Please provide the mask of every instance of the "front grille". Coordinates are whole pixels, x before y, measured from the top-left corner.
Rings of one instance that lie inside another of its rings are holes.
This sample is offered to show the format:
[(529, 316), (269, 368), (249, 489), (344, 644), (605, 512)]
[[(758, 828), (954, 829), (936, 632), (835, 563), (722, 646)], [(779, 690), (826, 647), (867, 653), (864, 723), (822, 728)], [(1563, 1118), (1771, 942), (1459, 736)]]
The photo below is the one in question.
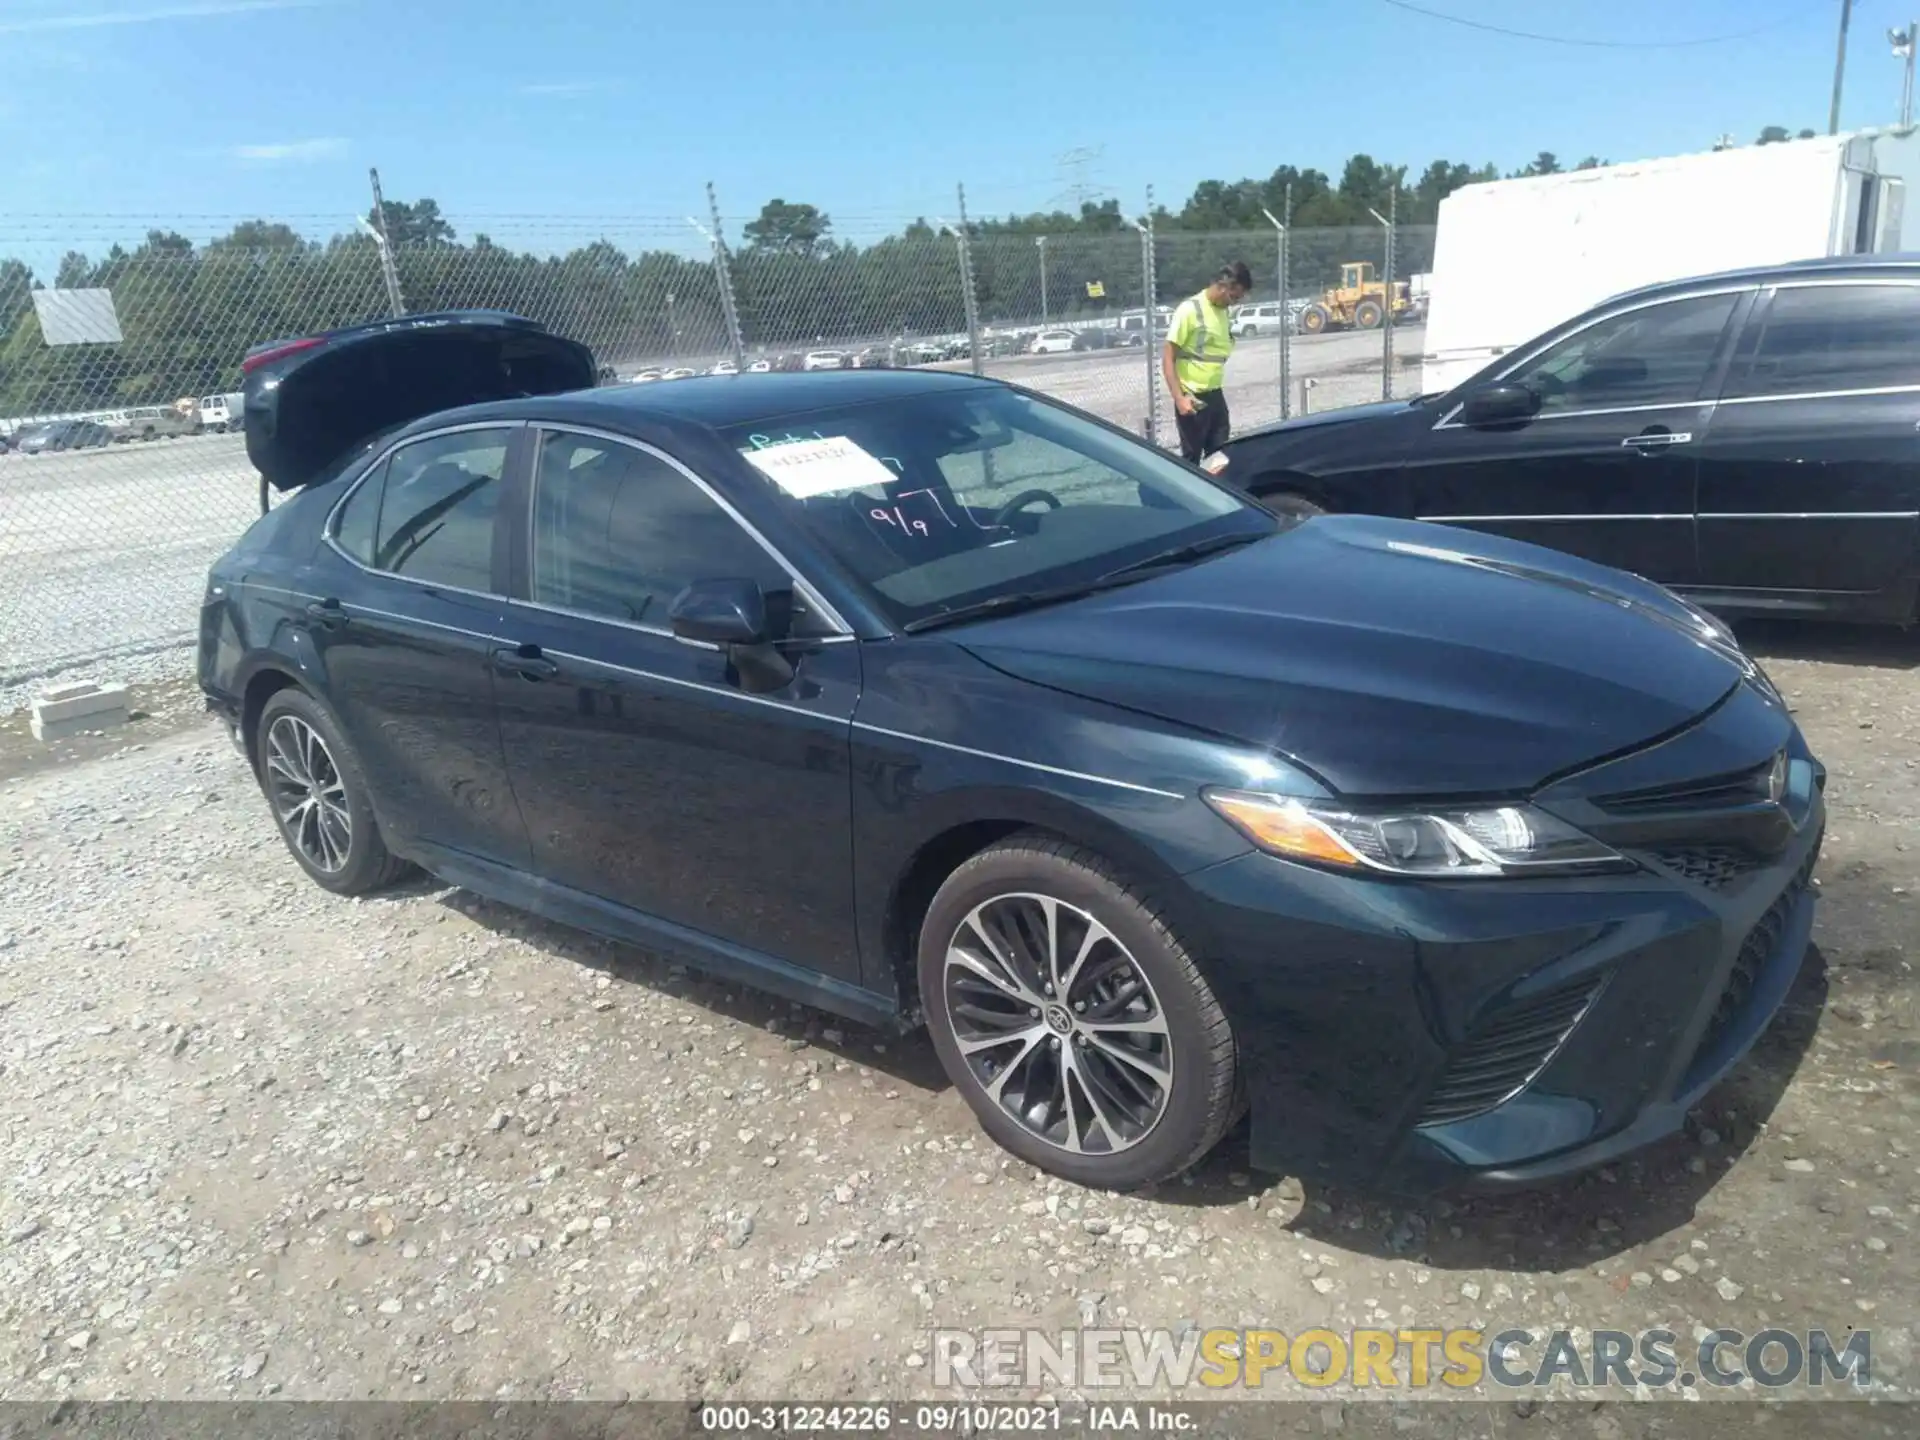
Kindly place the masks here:
[(1596, 803), (1610, 813), (1621, 816), (1651, 816), (1674, 811), (1689, 812), (1736, 808), (1768, 800), (1769, 778), (1776, 758), (1771, 757), (1766, 761), (1742, 771), (1648, 790), (1622, 793), (1598, 798)]
[(1492, 1110), (1519, 1092), (1545, 1067), (1590, 1006), (1604, 981), (1593, 979), (1499, 1008), (1475, 1027), (1451, 1061), (1421, 1110), (1418, 1126), (1443, 1125)]
[(1681, 879), (1715, 890), (1722, 889), (1765, 865), (1765, 859), (1738, 847), (1719, 845), (1657, 848), (1647, 853), (1655, 862)]
[(1792, 909), (1808, 885), (1820, 851), (1817, 843), (1796, 875), (1744, 939), (1695, 1054), (1696, 1059), (1713, 1054), (1729, 1029), (1742, 1018), (1762, 973), (1779, 942)]

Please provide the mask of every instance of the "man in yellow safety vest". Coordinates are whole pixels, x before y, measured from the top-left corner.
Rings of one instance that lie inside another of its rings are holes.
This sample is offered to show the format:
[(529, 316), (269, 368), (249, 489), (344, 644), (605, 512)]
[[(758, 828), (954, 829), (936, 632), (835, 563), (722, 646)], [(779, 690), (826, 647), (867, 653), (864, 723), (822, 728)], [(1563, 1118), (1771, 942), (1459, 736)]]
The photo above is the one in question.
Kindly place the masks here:
[(1251, 275), (1244, 261), (1226, 264), (1204, 290), (1180, 303), (1173, 314), (1162, 356), (1162, 375), (1173, 398), (1182, 455), (1196, 465), (1226, 442), (1230, 433), (1229, 412), (1222, 389), (1225, 365), (1234, 345), (1229, 307), (1245, 298), (1251, 288)]

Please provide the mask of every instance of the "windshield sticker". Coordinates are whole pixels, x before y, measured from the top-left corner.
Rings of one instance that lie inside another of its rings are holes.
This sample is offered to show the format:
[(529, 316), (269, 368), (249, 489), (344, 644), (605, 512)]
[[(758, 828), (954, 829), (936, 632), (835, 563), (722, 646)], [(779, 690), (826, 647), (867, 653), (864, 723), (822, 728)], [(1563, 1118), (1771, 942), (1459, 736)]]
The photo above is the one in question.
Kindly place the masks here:
[(744, 457), (790, 496), (803, 500), (815, 496), (890, 485), (898, 477), (882, 461), (846, 437), (792, 440), (743, 451)]

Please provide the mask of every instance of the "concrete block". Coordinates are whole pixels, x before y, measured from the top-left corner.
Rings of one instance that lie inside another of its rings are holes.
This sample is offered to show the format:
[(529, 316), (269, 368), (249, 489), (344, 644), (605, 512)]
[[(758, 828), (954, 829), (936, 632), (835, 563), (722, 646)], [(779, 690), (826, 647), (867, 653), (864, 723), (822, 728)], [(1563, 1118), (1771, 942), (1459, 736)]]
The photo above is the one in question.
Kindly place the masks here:
[(91, 730), (101, 730), (124, 723), (128, 717), (127, 688), (119, 684), (104, 685), (83, 683), (58, 686), (43, 692), (31, 705), (30, 728), (35, 738), (43, 742), (61, 740)]

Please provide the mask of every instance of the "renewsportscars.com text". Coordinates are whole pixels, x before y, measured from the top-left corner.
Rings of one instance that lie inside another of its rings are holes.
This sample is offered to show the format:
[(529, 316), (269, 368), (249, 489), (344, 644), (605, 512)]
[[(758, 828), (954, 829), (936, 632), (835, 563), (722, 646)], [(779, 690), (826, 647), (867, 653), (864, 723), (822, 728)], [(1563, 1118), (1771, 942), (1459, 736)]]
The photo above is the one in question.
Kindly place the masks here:
[(1205, 1331), (1107, 1328), (1047, 1332), (1034, 1330), (933, 1331), (933, 1381), (937, 1387), (967, 1390), (1049, 1387), (1228, 1390), (1294, 1384), (1320, 1389), (1331, 1387), (1470, 1390), (1491, 1385), (1502, 1389), (1751, 1387), (1776, 1391), (1792, 1386), (1869, 1388), (1872, 1381), (1871, 1333), (1853, 1329), (1836, 1342), (1826, 1331), (1710, 1329), (1688, 1340), (1673, 1331), (1535, 1329), (1515, 1326), (1498, 1329), (1310, 1329), (1291, 1334), (1276, 1329), (1218, 1328)]

